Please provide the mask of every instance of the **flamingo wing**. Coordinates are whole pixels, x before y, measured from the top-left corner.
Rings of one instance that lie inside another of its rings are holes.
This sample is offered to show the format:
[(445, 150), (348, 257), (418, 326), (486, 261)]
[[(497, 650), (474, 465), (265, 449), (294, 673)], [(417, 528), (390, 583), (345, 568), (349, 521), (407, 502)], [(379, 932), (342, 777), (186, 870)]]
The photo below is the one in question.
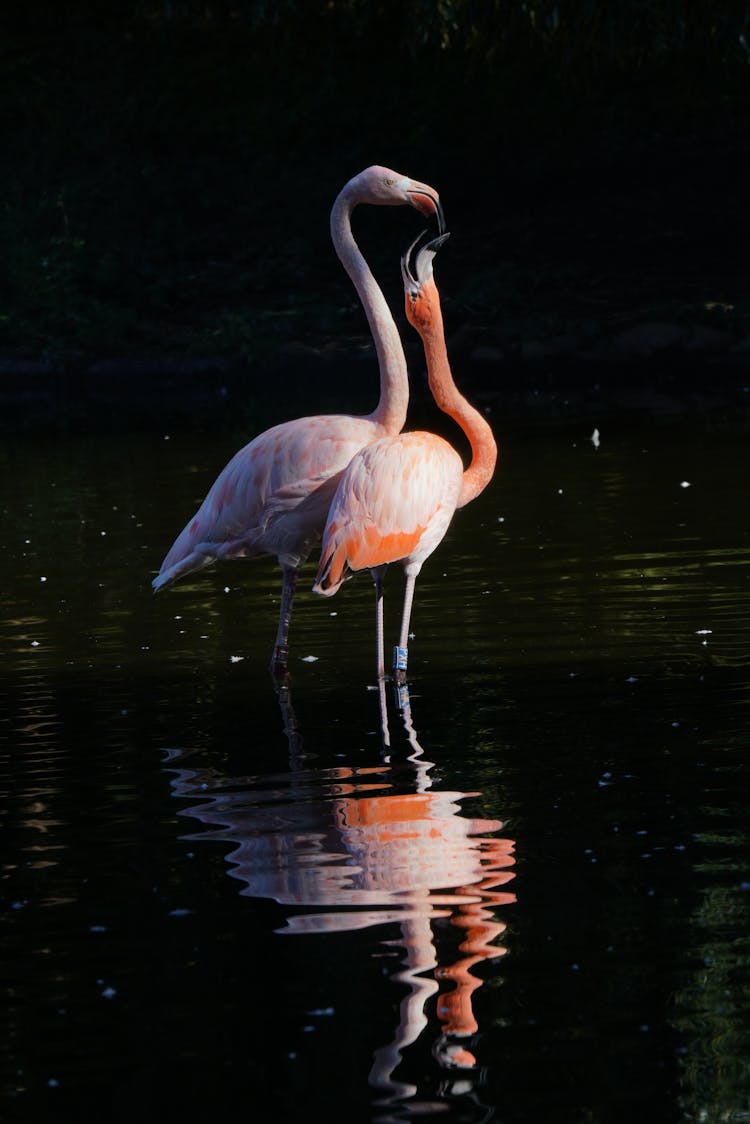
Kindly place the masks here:
[(341, 474), (353, 456), (372, 435), (372, 424), (363, 419), (342, 415), (322, 416), (287, 422), (267, 430), (237, 452), (216, 479), (197, 512), (180, 533), (165, 558), (152, 586), (156, 591), (188, 573), (198, 570), (219, 559), (228, 559), (275, 553), (283, 564), (300, 566), (324, 526), (327, 510)]
[(323, 537), (322, 553), (314, 590), (325, 595), (332, 595), (346, 579), (358, 570), (378, 567), (394, 561), (421, 562), (433, 551), (444, 536), (456, 507), (463, 469), (460, 457), (446, 441), (432, 434), (419, 432), (384, 438), (361, 450), (343, 474), (331, 505)]

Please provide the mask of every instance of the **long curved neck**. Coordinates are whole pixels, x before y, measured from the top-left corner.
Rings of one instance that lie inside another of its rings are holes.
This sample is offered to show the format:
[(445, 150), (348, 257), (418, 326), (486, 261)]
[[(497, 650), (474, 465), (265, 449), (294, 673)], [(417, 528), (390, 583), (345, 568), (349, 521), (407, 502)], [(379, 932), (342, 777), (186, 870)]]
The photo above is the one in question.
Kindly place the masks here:
[(456, 421), (466, 435), (470, 443), (472, 454), (471, 462), (465, 470), (457, 507), (461, 508), (480, 494), (493, 476), (497, 458), (497, 446), (490, 426), (478, 410), (473, 407), (459, 391), (454, 382), (448, 359), (438, 292), (433, 280), (429, 280), (422, 288), (424, 296), (429, 300), (431, 312), (428, 324), (420, 324), (418, 330), (423, 342), (430, 389), (438, 407)]
[(385, 298), (353, 236), (351, 228), (351, 213), (360, 200), (354, 187), (350, 183), (340, 193), (333, 206), (330, 223), (332, 240), (337, 253), (356, 289), (365, 311), (374, 341), (380, 372), (380, 399), (378, 405), (368, 418), (383, 429), (385, 434), (399, 433), (405, 424), (409, 394), (407, 367), (401, 339)]

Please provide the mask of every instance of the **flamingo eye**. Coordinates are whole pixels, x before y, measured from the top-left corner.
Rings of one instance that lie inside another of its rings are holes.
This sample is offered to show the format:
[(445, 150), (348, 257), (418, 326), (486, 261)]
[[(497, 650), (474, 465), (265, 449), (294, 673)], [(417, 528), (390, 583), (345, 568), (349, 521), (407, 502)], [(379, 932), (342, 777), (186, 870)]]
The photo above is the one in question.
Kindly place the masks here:
[(384, 182), (386, 186), (390, 187), (394, 185), (396, 181), (392, 178), (386, 178)]

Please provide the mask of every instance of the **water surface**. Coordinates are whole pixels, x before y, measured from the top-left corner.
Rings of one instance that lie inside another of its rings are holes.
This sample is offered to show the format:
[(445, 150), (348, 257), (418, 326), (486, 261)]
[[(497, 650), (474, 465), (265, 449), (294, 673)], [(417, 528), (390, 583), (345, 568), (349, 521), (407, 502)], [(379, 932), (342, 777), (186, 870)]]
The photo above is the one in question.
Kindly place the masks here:
[[(3, 1119), (14, 1120), (215, 1119), (239, 1106), (252, 1115), (267, 1090), (276, 1120), (309, 1120), (326, 1111), (350, 1119), (475, 1121), (746, 1120), (750, 1101), (748, 1054), (748, 818), (750, 541), (746, 417), (601, 418), (597, 448), (589, 419), (497, 423), (502, 455), (493, 485), (461, 514), (417, 582), (408, 693), (374, 689), (373, 587), (363, 574), (328, 601), (311, 595), (312, 562), (295, 608), (289, 690), (276, 691), (267, 671), (278, 611), (279, 575), (272, 562), (228, 563), (153, 597), (149, 579), (218, 470), (248, 435), (157, 433), (6, 440), (2, 451), (4, 536), (0, 559), (2, 678)], [(385, 584), (388, 640), (395, 641), (403, 577), (394, 567)]]

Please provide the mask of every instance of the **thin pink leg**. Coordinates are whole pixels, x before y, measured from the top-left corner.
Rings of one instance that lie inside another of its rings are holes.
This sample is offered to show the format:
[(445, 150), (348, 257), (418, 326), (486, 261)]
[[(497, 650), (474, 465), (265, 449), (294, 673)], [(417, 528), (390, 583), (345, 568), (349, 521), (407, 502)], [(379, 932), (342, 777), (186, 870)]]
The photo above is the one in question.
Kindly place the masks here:
[(383, 593), (383, 585), (384, 567), (379, 567), (371, 571), (375, 587), (376, 597), (376, 640), (377, 674), (379, 683), (385, 676), (384, 649)]
[[(379, 704), (381, 724), (381, 733), (384, 750), (389, 750), (390, 746), (390, 737), (388, 720), (385, 677), (380, 677), (378, 681), (379, 700)], [(389, 756), (384, 759), (390, 761)]]
[(393, 658), (394, 673), (398, 681), (403, 682), (406, 677), (408, 658), (408, 648), (409, 628), (415, 585), (417, 573), (407, 575), (406, 579), (401, 624), (401, 628), (398, 647), (394, 649)]

